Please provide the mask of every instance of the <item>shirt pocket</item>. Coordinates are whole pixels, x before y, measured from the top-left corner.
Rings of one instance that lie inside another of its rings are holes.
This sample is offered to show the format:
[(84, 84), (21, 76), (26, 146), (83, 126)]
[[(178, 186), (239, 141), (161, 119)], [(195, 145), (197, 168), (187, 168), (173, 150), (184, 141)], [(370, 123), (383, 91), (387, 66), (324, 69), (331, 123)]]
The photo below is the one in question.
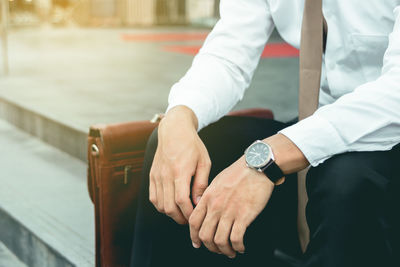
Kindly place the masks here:
[(351, 37), (354, 51), (361, 66), (361, 69), (366, 80), (368, 82), (375, 80), (381, 75), (381, 71), (383, 64), (383, 60), (384, 54), (388, 46), (388, 35), (374, 35), (356, 34), (352, 34)]

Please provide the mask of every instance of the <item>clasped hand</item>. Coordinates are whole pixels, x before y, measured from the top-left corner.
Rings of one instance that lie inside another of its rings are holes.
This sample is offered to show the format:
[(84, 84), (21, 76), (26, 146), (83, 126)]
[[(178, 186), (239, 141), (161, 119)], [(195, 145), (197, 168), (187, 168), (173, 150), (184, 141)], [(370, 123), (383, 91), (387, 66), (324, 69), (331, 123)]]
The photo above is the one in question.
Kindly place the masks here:
[(211, 252), (224, 254), (231, 258), (235, 257), (237, 252), (244, 253), (245, 249), (243, 238), (247, 228), (265, 207), (273, 191), (274, 185), (264, 174), (246, 167), (244, 157), (242, 157), (219, 174), (205, 191), (201, 199), (189, 218), (190, 232), (191, 238), (193, 242), (193, 246), (199, 248), (202, 242)]
[(224, 254), (232, 258), (239, 252), (243, 253), (245, 249), (243, 239), (246, 229), (257, 216), (265, 207), (272, 193), (274, 185), (264, 174), (246, 167), (244, 157), (242, 157), (222, 172), (208, 185), (211, 162), (206, 148), (197, 133), (197, 122), (193, 113), (187, 108), (182, 106), (170, 110), (167, 115), (161, 122), (158, 129), (158, 145), (150, 173), (149, 198), (158, 211), (164, 213), (180, 224), (185, 224), (189, 222), (190, 234), (194, 247), (199, 248), (202, 242), (211, 251)]

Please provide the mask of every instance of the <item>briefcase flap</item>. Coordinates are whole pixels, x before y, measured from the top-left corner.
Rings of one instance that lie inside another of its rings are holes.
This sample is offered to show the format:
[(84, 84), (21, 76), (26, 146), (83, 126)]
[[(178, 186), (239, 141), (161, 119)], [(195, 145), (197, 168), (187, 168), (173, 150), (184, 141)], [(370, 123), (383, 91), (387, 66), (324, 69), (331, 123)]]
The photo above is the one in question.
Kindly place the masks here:
[(149, 136), (154, 129), (158, 124), (147, 121), (138, 121), (134, 122), (130, 122), (114, 124), (102, 125), (95, 125), (91, 127), (89, 135), (92, 137), (99, 138), (102, 146), (103, 154), (104, 159), (109, 159), (114, 154), (126, 153), (134, 151), (139, 151), (144, 150)]

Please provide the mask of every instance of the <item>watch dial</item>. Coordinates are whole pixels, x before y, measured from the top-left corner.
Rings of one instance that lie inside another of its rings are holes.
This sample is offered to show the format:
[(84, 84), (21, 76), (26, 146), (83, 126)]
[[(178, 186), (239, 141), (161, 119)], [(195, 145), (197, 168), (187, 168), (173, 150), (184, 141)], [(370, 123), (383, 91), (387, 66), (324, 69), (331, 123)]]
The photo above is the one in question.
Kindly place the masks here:
[(249, 165), (255, 167), (260, 167), (264, 166), (267, 162), (270, 156), (269, 148), (266, 144), (259, 142), (254, 144), (248, 149), (248, 150), (246, 154), (246, 160)]

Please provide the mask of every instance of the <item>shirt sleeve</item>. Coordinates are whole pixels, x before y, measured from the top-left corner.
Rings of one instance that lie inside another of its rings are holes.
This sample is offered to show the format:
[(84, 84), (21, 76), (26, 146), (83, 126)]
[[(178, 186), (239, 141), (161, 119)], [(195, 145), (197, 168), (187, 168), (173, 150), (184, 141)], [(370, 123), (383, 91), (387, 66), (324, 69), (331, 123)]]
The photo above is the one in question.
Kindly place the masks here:
[(336, 154), (353, 151), (382, 151), (389, 150), (400, 142), (400, 5), (393, 11), (396, 19), (393, 31), (389, 37), (389, 45), (384, 56), (381, 76), (377, 80), (361, 85), (351, 93), (344, 95), (332, 104), (321, 107), (311, 116), (290, 127), (285, 129), (280, 132), (293, 141), (304, 154), (312, 166), (316, 166)]
[(184, 105), (193, 110), (198, 120), (200, 129), (226, 115), (243, 96), (250, 83), (266, 43), (273, 30), (274, 26), (268, 5), (267, 0), (221, 0), (220, 6), (221, 18), (207, 38), (203, 46), (194, 59), (191, 67), (183, 78), (171, 88), (168, 100), (169, 104), (167, 110), (179, 105)]

